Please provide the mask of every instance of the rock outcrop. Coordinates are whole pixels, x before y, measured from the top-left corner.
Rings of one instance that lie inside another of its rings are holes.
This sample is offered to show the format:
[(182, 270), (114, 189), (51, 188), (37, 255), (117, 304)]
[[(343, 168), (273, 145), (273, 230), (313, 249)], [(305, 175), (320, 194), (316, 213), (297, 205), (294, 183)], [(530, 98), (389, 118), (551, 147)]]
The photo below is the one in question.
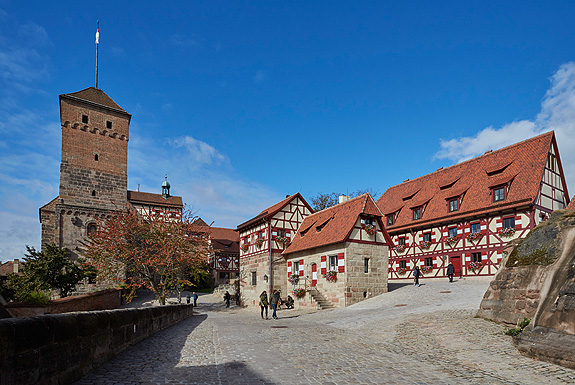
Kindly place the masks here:
[(499, 271), (494, 278), (482, 301), (478, 316), (501, 323), (515, 325), (526, 318), (532, 319), (528, 330), (514, 338), (517, 346), (524, 354), (569, 367), (575, 368), (575, 210), (558, 210), (545, 222), (534, 228), (525, 239), (511, 245)]

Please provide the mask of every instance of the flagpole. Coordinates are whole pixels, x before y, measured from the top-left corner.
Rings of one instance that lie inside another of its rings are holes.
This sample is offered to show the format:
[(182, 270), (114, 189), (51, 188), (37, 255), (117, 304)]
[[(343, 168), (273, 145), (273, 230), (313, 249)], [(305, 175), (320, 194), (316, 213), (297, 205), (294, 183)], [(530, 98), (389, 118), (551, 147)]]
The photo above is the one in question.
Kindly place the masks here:
[(96, 43), (96, 65), (95, 84), (95, 88), (98, 89), (98, 56), (99, 38), (99, 21), (97, 21)]

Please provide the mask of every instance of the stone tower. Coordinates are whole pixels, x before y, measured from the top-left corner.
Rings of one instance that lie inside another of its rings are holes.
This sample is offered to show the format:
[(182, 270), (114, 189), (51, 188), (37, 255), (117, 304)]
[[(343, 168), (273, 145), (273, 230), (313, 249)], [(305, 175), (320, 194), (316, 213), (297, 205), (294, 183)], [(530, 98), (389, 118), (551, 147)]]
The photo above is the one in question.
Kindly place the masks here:
[(40, 220), (42, 224), (42, 244), (53, 243), (70, 251), (73, 258), (77, 256), (80, 241), (95, 227), (98, 217), (109, 214), (111, 210), (123, 207), (127, 202), (127, 149), (131, 116), (100, 89), (91, 87), (74, 93), (60, 95), (60, 114), (62, 133), (62, 154), (61, 158), (59, 196), (40, 209)]

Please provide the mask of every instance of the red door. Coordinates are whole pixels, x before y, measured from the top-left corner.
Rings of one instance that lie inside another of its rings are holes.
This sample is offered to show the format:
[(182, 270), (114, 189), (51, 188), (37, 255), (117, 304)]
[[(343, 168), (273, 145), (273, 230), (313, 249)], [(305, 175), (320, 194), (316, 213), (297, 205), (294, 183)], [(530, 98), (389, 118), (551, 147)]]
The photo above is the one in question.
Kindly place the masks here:
[(454, 276), (457, 277), (461, 277), (461, 257), (459, 256), (453, 256), (451, 257), (450, 258), (450, 262), (453, 264), (455, 272), (454, 271)]
[(312, 287), (315, 287), (317, 283), (317, 264), (313, 263), (315, 264), (312, 264)]

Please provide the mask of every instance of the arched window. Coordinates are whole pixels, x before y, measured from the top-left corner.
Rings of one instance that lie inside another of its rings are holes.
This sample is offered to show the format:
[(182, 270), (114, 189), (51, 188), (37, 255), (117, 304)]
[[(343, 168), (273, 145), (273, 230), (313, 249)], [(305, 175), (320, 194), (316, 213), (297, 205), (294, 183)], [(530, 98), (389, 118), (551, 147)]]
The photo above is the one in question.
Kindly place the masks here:
[(89, 223), (87, 227), (87, 235), (90, 236), (96, 232), (97, 230), (97, 225), (93, 223)]

